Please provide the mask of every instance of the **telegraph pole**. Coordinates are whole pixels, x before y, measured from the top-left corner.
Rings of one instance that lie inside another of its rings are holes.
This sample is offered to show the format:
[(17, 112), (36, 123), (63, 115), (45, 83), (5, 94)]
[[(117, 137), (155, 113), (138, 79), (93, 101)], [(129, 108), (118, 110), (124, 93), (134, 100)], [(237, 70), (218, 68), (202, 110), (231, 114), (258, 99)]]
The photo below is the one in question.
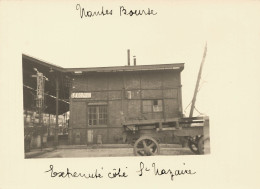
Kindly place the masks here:
[(192, 117), (193, 116), (193, 112), (195, 107), (196, 98), (198, 91), (198, 89), (201, 77), (203, 66), (204, 64), (207, 51), (207, 42), (205, 46), (205, 47), (202, 61), (200, 67), (200, 69), (198, 74), (197, 81), (193, 97), (192, 101), (191, 110), (190, 108), (190, 113), (189, 117)]

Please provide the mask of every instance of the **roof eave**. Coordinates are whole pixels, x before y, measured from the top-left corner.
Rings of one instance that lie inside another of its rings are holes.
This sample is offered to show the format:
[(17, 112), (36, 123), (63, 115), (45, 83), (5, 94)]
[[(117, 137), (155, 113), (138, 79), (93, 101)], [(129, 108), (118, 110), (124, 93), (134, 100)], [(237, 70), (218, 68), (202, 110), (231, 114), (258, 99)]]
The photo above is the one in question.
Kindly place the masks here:
[(46, 61), (40, 60), (25, 54), (22, 54), (22, 58), (28, 60), (37, 64), (39, 64), (43, 66), (45, 66), (51, 68), (56, 71), (63, 72), (67, 71), (66, 70), (65, 68), (55, 65), (51, 63), (47, 63)]
[(181, 72), (184, 68), (184, 63), (180, 63), (176, 64), (168, 64), (152, 65), (148, 65), (130, 66), (125, 66), (107, 67), (102, 67), (84, 68), (67, 68), (66, 71), (76, 75), (79, 75), (84, 73), (99, 72), (123, 72), (142, 71), (149, 71), (168, 70), (174, 70), (179, 71)]

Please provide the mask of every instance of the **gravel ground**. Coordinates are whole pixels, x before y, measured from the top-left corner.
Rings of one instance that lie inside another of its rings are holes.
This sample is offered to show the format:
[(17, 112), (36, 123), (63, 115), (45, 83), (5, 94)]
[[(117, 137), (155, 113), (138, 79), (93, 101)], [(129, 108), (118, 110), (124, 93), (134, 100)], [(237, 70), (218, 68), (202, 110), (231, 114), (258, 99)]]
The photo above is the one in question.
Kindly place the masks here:
[[(119, 157), (130, 156), (134, 156), (133, 152), (133, 148), (101, 148), (99, 149), (58, 149), (44, 153), (39, 154), (32, 157), (30, 158), (65, 158), (84, 157)], [(161, 150), (160, 155), (164, 156), (173, 155), (194, 155), (190, 150), (189, 148), (161, 148)]]

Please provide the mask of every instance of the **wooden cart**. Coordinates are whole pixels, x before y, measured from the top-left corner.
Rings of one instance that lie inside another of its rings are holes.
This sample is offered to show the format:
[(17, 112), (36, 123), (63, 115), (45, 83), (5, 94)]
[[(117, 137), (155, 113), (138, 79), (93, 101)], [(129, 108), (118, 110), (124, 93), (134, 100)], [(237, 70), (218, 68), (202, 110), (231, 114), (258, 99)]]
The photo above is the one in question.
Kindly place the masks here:
[(125, 121), (123, 124), (126, 136), (126, 140), (135, 141), (133, 142), (134, 148), (134, 154), (138, 156), (147, 156), (156, 155), (160, 154), (160, 141), (159, 137), (160, 133), (167, 132), (171, 133), (173, 137), (176, 136), (184, 138), (188, 143), (190, 150), (196, 154), (200, 154), (209, 153), (209, 122), (208, 117), (192, 117), (190, 118), (177, 118), (158, 120), (139, 120)]

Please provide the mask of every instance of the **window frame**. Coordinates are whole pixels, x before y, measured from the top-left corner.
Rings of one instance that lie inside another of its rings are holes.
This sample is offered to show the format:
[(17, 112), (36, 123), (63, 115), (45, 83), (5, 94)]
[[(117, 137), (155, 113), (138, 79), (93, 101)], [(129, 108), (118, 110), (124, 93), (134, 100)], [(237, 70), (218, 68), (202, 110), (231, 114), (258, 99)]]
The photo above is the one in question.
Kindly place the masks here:
[[(163, 112), (163, 100), (161, 99), (143, 99), (142, 102), (142, 113), (159, 113)], [(156, 110), (157, 109), (159, 110)]]
[(90, 127), (107, 126), (108, 122), (108, 106), (104, 104), (89, 104), (88, 107), (88, 126)]

